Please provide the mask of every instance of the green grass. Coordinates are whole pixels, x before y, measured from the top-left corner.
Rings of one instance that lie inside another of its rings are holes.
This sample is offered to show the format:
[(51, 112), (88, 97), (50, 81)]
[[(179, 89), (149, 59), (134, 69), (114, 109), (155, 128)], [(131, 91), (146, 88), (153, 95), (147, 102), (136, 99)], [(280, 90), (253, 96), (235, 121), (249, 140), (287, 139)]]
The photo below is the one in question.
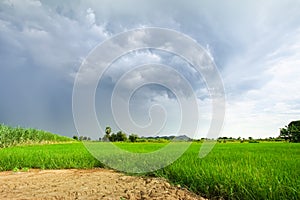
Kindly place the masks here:
[(199, 150), (199, 145), (192, 145), (190, 149), (179, 159), (171, 165), (163, 169), (156, 172), (156, 175), (165, 177), (172, 181), (188, 187), (192, 190), (210, 198), (218, 198), (222, 197), (226, 199), (300, 199), (300, 144), (280, 143), (244, 144), (232, 143), (234, 144), (218, 144), (208, 156), (202, 159), (197, 158), (197, 153)]
[(15, 128), (10, 127), (2, 124), (0, 124), (0, 148), (2, 148), (19, 145), (22, 144), (26, 144), (47, 143), (54, 143), (61, 142), (74, 141), (73, 139), (66, 137), (54, 134), (41, 130), (33, 129), (31, 128), (27, 129), (19, 127)]
[(96, 167), (104, 167), (101, 163), (93, 157), (91, 155), (86, 149), (83, 144), (78, 142), (79, 143), (53, 144), (37, 145), (19, 146), (0, 149), (0, 170), (4, 171), (28, 168), (53, 169), (64, 169), (75, 168), (84, 169)]
[(152, 152), (158, 150), (162, 148), (168, 144), (168, 142), (162, 143), (147, 142), (139, 143), (133, 143), (115, 142), (114, 144), (119, 147), (119, 148), (130, 152), (143, 153)]
[[(257, 144), (245, 143), (235, 143), (217, 144), (210, 154), (201, 160), (198, 156), (201, 143), (193, 143), (181, 158), (165, 168), (148, 174), (164, 177), (168, 179), (175, 184), (180, 184), (201, 195), (209, 198), (240, 199), (300, 199), (300, 144), (286, 143), (261, 143)], [(8, 148), (0, 149), (0, 170), (7, 170), (33, 168), (53, 169), (68, 168), (83, 168), (104, 167), (101, 163), (91, 156), (82, 143), (72, 143), (70, 144), (60, 144), (12, 147)], [(115, 143), (120, 147), (129, 151), (145, 153), (162, 148), (164, 144), (146, 143)]]

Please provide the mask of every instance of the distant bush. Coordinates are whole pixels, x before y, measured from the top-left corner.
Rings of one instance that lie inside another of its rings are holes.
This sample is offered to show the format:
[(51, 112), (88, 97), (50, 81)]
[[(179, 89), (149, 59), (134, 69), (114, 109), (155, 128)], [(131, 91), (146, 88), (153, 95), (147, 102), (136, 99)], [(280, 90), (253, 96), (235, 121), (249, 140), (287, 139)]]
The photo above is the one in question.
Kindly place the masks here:
[(162, 143), (166, 143), (171, 142), (169, 140), (165, 139), (159, 139), (154, 142)]
[(138, 138), (138, 135), (135, 134), (131, 134), (131, 136), (130, 134), (128, 138), (130, 142), (136, 142)]
[(75, 140), (78, 140), (78, 136), (74, 135), (72, 138)]
[(109, 135), (108, 136), (109, 141), (112, 142), (116, 142), (127, 141), (127, 137), (126, 134), (121, 131), (119, 131), (115, 134), (116, 133), (113, 133)]
[(141, 139), (139, 138), (135, 141), (138, 142), (147, 142), (148, 140), (143, 138)]
[(10, 147), (11, 146), (15, 146), (21, 144), (41, 143), (46, 142), (58, 142), (69, 141), (73, 141), (73, 139), (67, 137), (61, 136), (44, 131), (30, 128), (28, 129), (22, 128), (20, 127), (14, 128), (1, 124), (0, 125), (0, 148)]
[(250, 140), (247, 142), (252, 143), (259, 143), (259, 141), (255, 140)]

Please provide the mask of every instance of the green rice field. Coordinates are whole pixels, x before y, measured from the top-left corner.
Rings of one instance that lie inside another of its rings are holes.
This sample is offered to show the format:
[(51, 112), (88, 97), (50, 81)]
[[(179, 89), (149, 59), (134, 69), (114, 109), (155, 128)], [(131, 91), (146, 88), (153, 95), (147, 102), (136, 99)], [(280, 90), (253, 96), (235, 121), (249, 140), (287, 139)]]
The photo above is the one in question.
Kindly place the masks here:
[[(173, 183), (178, 184), (189, 189), (194, 192), (208, 198), (217, 199), (300, 199), (300, 143), (268, 142), (264, 143), (225, 143), (216, 144), (214, 149), (204, 158), (199, 158), (198, 155), (201, 143), (193, 143), (185, 153), (180, 158), (170, 165), (165, 168), (143, 175), (164, 177)], [(85, 169), (97, 167), (106, 167), (92, 156), (81, 142), (75, 142), (71, 143), (51, 144), (27, 145), (4, 148), (0, 149), (0, 171), (13, 170), (19, 170), (31, 168), (52, 169), (61, 169), (76, 168)], [(118, 147), (134, 152), (149, 152), (154, 151), (166, 145), (162, 143), (125, 143), (115, 143)], [(105, 143), (99, 143), (100, 146)]]

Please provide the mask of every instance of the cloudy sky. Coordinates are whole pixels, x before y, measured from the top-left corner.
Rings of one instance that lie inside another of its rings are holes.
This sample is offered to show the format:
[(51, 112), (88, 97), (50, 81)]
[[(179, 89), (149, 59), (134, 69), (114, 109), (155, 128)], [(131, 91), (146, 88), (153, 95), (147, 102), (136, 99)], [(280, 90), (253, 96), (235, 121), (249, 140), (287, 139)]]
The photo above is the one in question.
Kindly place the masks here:
[[(172, 29), (187, 35), (203, 46), (215, 63), (223, 80), (226, 97), (226, 116), (221, 134), (225, 136), (242, 137), (252, 136), (257, 138), (272, 137), (279, 135), (279, 128), (300, 117), (300, 94), (299, 90), (300, 80), (300, 0), (244, 1), (198, 1), (190, 0), (186, 1), (158, 0), (147, 1), (133, 0), (69, 0), (64, 1), (52, 0), (0, 0), (0, 123), (16, 126), (32, 127), (51, 131), (60, 134), (70, 136), (77, 134), (73, 120), (72, 107), (72, 94), (74, 81), (79, 68), (89, 53), (102, 42), (118, 34), (131, 29), (147, 27), (158, 27)], [(155, 49), (147, 49), (128, 53), (116, 60), (106, 72), (99, 83), (96, 95), (96, 105), (99, 122), (102, 126), (111, 125), (116, 132), (118, 128), (109, 110), (113, 87), (121, 76), (136, 66), (151, 63), (169, 65), (189, 81), (197, 97), (199, 113), (199, 132), (197, 137), (205, 137), (210, 123), (211, 113), (211, 99), (203, 79), (186, 61), (175, 55)], [(174, 94), (167, 88), (152, 84), (138, 89), (133, 95), (129, 105), (129, 109), (135, 122), (142, 125), (149, 123), (149, 108), (155, 104), (163, 104), (166, 114), (166, 129), (160, 134), (168, 134), (177, 130), (180, 123), (180, 110)], [(165, 74), (149, 72), (148, 76), (156, 76), (178, 87), (181, 82)], [(134, 80), (139, 75), (126, 77)]]

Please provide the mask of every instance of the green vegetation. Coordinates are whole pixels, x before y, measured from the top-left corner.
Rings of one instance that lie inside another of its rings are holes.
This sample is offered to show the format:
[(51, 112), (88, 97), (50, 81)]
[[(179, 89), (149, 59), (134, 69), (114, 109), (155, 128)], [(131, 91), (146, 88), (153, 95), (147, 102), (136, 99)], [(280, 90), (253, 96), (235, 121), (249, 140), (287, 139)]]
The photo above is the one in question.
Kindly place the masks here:
[(0, 148), (2, 148), (24, 144), (46, 143), (53, 143), (62, 142), (73, 141), (73, 139), (67, 137), (61, 136), (44, 131), (40, 130), (32, 129), (27, 129), (19, 127), (15, 128), (14, 128), (0, 124)]
[(0, 149), (0, 171), (14, 170), (15, 171), (28, 168), (53, 169), (66, 169), (73, 168), (84, 169), (96, 167), (103, 167), (103, 165), (90, 154), (86, 149), (82, 143), (78, 142), (74, 142), (75, 143), (53, 144), (19, 146)]
[(194, 144), (183, 156), (171, 165), (154, 173), (156, 175), (165, 177), (173, 182), (189, 187), (192, 191), (199, 192), (209, 198), (218, 198), (222, 197), (226, 199), (300, 199), (300, 181), (299, 177), (300, 171), (300, 145), (289, 143), (264, 143), (256, 144), (246, 143), (242, 144), (236, 143), (217, 144), (213, 150), (209, 155), (202, 159), (197, 158), (197, 154), (200, 147), (198, 144)]
[(288, 124), (289, 125), (284, 128), (281, 128), (280, 131), (280, 137), (291, 142), (300, 142), (300, 120), (296, 121), (293, 121)]
[[(130, 134), (127, 138), (127, 134), (122, 131), (118, 131), (117, 133), (112, 132), (112, 131), (111, 127), (107, 126), (105, 129), (105, 134), (103, 138), (99, 138), (99, 141), (121, 142), (127, 141), (134, 142), (162, 142), (160, 143), (166, 142), (170, 142), (171, 140), (182, 141), (192, 141), (192, 139), (184, 135), (178, 136), (177, 137), (173, 136), (166, 136), (144, 137), (140, 137), (136, 134)], [(74, 139), (79, 140), (91, 140), (89, 139), (80, 139), (76, 136), (73, 136)]]
[[(223, 143), (217, 144), (210, 154), (201, 160), (198, 155), (202, 143), (193, 143), (183, 156), (172, 164), (163, 169), (147, 174), (152, 175), (165, 177), (175, 184), (180, 184), (199, 194), (210, 198), (239, 199), (300, 199), (300, 181), (299, 177), (300, 171), (300, 144), (294, 143), (282, 143), (263, 142), (259, 143)], [(91, 156), (82, 143), (78, 143), (26, 146), (22, 146), (0, 149), (0, 170), (23, 170), (29, 168), (56, 169), (67, 168), (83, 168), (104, 167), (101, 163)], [(120, 142), (115, 144), (121, 148), (134, 152), (150, 152), (163, 147), (166, 143), (134, 143)]]
[(139, 136), (135, 134), (131, 134), (131, 136), (130, 134), (128, 138), (130, 142), (136, 142), (139, 137), (137, 137)]
[(105, 136), (101, 139), (100, 137), (99, 140), (106, 141), (116, 142), (119, 141), (127, 141), (128, 139), (126, 134), (121, 131), (118, 131), (116, 134), (112, 132), (112, 131), (111, 127), (107, 126), (109, 127), (106, 127), (105, 132)]

